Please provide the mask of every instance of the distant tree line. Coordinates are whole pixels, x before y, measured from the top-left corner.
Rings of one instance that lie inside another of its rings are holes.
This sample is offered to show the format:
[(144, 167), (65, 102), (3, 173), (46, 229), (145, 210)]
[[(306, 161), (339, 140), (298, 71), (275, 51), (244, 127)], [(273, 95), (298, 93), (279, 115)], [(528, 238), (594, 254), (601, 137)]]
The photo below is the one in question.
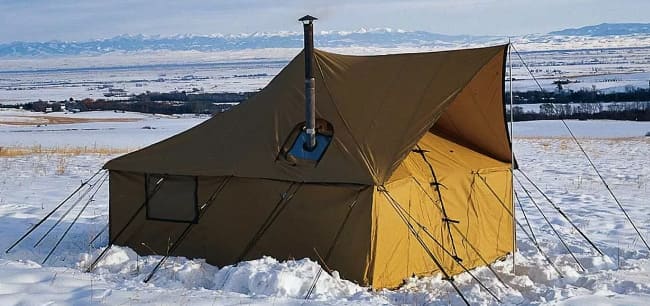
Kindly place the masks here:
[[(562, 104), (571, 103), (585, 103), (608, 102), (623, 102), (646, 101), (650, 101), (650, 89), (627, 86), (623, 92), (604, 92), (593, 89), (569, 90), (560, 90), (551, 92), (543, 91), (537, 91), (513, 92), (513, 104), (520, 104), (558, 103)], [(506, 93), (506, 101), (509, 101), (509, 93)]]
[[(603, 92), (592, 89), (582, 89), (577, 91), (569, 90), (559, 90), (552, 92), (535, 91), (513, 92), (513, 105), (539, 104), (539, 110), (526, 110), (521, 106), (513, 106), (514, 120), (519, 121), (560, 119), (576, 119), (580, 120), (595, 119), (650, 121), (650, 89), (638, 88), (627, 86), (623, 92)], [(510, 100), (509, 93), (506, 93), (506, 101)], [(509, 120), (511, 112), (505, 111)]]
[[(600, 119), (650, 121), (650, 90), (646, 89), (629, 87), (624, 92), (601, 92), (594, 89), (586, 89), (575, 91), (560, 90), (553, 92), (531, 91), (513, 93), (513, 101), (515, 105), (513, 109), (515, 121), (558, 119)], [(147, 92), (136, 95), (131, 95), (123, 99), (91, 99), (59, 101), (39, 101), (16, 105), (0, 105), (5, 108), (19, 108), (40, 112), (51, 111), (55, 112), (61, 111), (63, 107), (70, 111), (110, 110), (148, 113), (171, 114), (193, 113), (198, 114), (212, 114), (224, 111), (231, 108), (233, 104), (240, 103), (253, 96), (257, 92), (229, 93), (202, 93), (177, 91), (167, 93)], [(526, 110), (521, 106), (527, 104), (539, 104), (539, 110)], [(510, 112), (506, 110), (507, 118), (510, 119)], [(506, 92), (506, 101), (509, 101), (509, 94)]]
[(51, 111), (54, 112), (62, 111), (63, 107), (69, 111), (81, 111), (110, 110), (149, 113), (168, 114), (181, 114), (185, 113), (206, 114), (211, 114), (221, 112), (227, 110), (234, 104), (243, 102), (255, 94), (255, 92), (231, 93), (190, 93), (173, 91), (168, 93), (148, 92), (136, 95), (132, 95), (124, 99), (94, 99), (88, 98), (81, 100), (70, 99), (65, 101), (40, 101), (32, 102), (16, 105), (1, 105), (6, 108), (17, 108), (21, 107), (26, 110), (41, 112)]
[[(523, 106), (513, 106), (514, 117), (514, 121), (546, 120), (561, 119), (576, 119), (580, 120), (595, 119), (623, 120), (640, 121), (650, 121), (650, 102), (620, 102), (605, 104), (598, 102), (596, 103), (570, 103), (566, 104), (552, 103), (543, 103), (539, 105), (539, 110), (535, 111), (524, 111)], [(506, 114), (509, 121), (510, 115), (509, 110)]]

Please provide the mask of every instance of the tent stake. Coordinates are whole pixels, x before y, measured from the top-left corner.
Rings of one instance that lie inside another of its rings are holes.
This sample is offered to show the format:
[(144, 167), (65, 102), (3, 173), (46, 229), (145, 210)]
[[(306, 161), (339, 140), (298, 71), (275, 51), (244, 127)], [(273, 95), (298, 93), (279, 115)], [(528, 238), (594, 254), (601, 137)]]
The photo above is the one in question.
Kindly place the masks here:
[(532, 239), (535, 243), (539, 243), (538, 242), (535, 235), (534, 234), (532, 227), (527, 217), (526, 213), (522, 204), (516, 192), (515, 193), (515, 197), (518, 204), (523, 215), (527, 225), (530, 231)]
[(306, 300), (308, 300), (314, 291), (318, 281), (321, 276), (323, 271), (324, 271), (324, 267), (326, 269), (327, 273), (331, 275), (331, 269), (327, 266), (326, 262), (320, 255), (315, 247), (313, 249), (317, 257), (321, 263), (318, 271), (304, 298)]
[(170, 247), (168, 251), (156, 265), (146, 278), (144, 279), (143, 283), (148, 283), (155, 273), (164, 262), (170, 255), (170, 254), (174, 252), (178, 246), (187, 235), (192, 227), (193, 223), (189, 223), (186, 227), (179, 237), (179, 238), (174, 241), (171, 247)]
[(53, 214), (73, 196), (98, 174), (105, 169), (100, 169), (92, 175), (89, 179), (84, 182), (82, 182), (80, 186), (69, 195), (61, 202), (51, 211), (37, 223), (30, 228), (27, 232), (11, 245), (5, 252), (6, 253), (10, 252), (13, 248), (17, 245), (37, 228)]
[(536, 248), (549, 264), (558, 274), (560, 278), (564, 278), (564, 276), (557, 267), (548, 256), (541, 248), (541, 247), (536, 241), (532, 239), (531, 235), (527, 232), (526, 231), (522, 224), (517, 220), (515, 220), (517, 225), (518, 225), (530, 241), (534, 244)]
[(108, 172), (105, 172), (101, 181), (98, 185), (93, 193), (84, 205), (64, 232), (51, 250), (45, 258), (41, 264), (45, 264), (50, 257), (54, 252), (59, 245), (66, 236), (70, 230), (77, 221), (81, 215), (83, 213), (90, 203), (94, 201), (94, 197), (101, 188), (101, 187), (107, 179), (109, 177), (105, 175)]
[(92, 245), (95, 241), (96, 240), (100, 237), (102, 233), (108, 229), (108, 222), (94, 237), (90, 240), (89, 245)]

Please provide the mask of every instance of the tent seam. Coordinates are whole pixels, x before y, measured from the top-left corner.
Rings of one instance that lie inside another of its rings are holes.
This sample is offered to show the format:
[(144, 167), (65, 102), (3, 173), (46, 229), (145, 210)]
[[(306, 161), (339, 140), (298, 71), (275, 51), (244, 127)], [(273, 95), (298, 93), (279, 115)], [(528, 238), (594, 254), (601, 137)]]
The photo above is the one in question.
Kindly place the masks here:
[(329, 87), (326, 80), (320, 63), (319, 56), (315, 56), (314, 58), (323, 82), (325, 88), (337, 114), (343, 123), (348, 133), (352, 139), (354, 144), (356, 145), (363, 160), (366, 165), (366, 167), (371, 173), (372, 178), (376, 183), (376, 174), (374, 170), (371, 166), (367, 156), (365, 155), (361, 145), (352, 132), (349, 124), (343, 116)]

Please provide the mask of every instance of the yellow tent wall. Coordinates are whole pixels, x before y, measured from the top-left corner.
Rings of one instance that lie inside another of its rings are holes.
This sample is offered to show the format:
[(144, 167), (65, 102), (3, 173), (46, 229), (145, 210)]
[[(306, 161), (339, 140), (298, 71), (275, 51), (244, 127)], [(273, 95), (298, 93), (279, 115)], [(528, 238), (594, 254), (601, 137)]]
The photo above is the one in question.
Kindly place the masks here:
[[(399, 205), (412, 217), (409, 221), (446, 271), (453, 275), (464, 271), (443, 248), (453, 254), (454, 244), (463, 265), (472, 268), (490, 263), (513, 250), (513, 221), (511, 215), (512, 210), (510, 164), (497, 161), (446, 140), (429, 132), (418, 144), (421, 149), (430, 151), (424, 154), (435, 170), (440, 184), (442, 198), (448, 218), (460, 222), (450, 224), (451, 232), (443, 221), (442, 206), (432, 181), (430, 170), (422, 157), (416, 152), (410, 153), (395, 173), (396, 179), (385, 185), (386, 192), (376, 189), (373, 196), (373, 217), (374, 263), (372, 286), (378, 288), (399, 286), (404, 278), (413, 275), (429, 275), (441, 272), (398, 214), (394, 205)], [(428, 234), (434, 237), (443, 247), (430, 238)]]

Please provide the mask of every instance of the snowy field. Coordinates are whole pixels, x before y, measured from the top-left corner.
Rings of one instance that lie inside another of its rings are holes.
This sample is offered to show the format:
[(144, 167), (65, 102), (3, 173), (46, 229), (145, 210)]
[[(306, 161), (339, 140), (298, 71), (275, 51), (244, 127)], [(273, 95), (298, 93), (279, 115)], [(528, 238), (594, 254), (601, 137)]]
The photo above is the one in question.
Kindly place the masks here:
[[(0, 104), (14, 104), (38, 101), (60, 101), (69, 99), (102, 98), (112, 90), (119, 90), (129, 95), (143, 93), (147, 91), (158, 92), (182, 91), (193, 92), (232, 92), (255, 91), (265, 86), (300, 50), (287, 48), (212, 52), (182, 51), (131, 53), (94, 56), (31, 58), (3, 60), (3, 65), (0, 69)], [(523, 58), (532, 70), (545, 90), (554, 91), (553, 81), (568, 79), (573, 82), (564, 86), (566, 90), (595, 89), (606, 91), (624, 91), (629, 87), (647, 88), (650, 80), (650, 47), (631, 47), (605, 48), (596, 44), (587, 47), (600, 49), (561, 49), (569, 46), (557, 45), (559, 49), (540, 51), (530, 41), (515, 42)], [(378, 54), (435, 51), (440, 49), (419, 47), (379, 48), (364, 47), (360, 48), (346, 47), (342, 48), (325, 48), (329, 51), (345, 54)], [(538, 90), (537, 86), (517, 56), (513, 54), (513, 87), (514, 91)], [(493, 41), (491, 45), (506, 43), (503, 41)], [(478, 47), (460, 45), (453, 48)]]
[[(104, 95), (117, 90), (123, 91), (129, 94), (139, 94), (147, 91), (168, 92), (174, 91), (199, 92), (232, 92), (255, 91), (265, 86), (270, 80), (288, 62), (275, 60), (257, 61), (246, 62), (240, 61), (227, 62), (179, 64), (169, 64), (137, 66), (66, 68), (8, 71), (0, 71), (0, 104), (17, 104), (41, 100), (48, 101), (60, 101), (72, 98), (79, 100), (86, 98), (107, 99)], [(120, 99), (114, 97), (109, 99)]]
[[(522, 52), (521, 56), (545, 90), (551, 91), (555, 90), (556, 86), (553, 81), (568, 79), (574, 83), (563, 85), (565, 90), (596, 89), (608, 92), (619, 91), (625, 91), (627, 87), (635, 87), (648, 88), (650, 79), (650, 56), (650, 48), (623, 48), (615, 49), (605, 48), (605, 49), (561, 50), (546, 51)], [(517, 54), (513, 53), (512, 62), (513, 66), (513, 91), (539, 90), (539, 88), (523, 65)]]
[[(54, 113), (45, 114), (20, 110), (0, 110), (0, 146), (21, 147), (37, 147), (57, 148), (76, 147), (99, 148), (115, 148), (123, 150), (136, 149), (169, 137), (205, 120), (209, 116), (182, 115), (176, 116), (158, 115), (135, 113), (115, 113), (110, 111), (98, 112), (83, 112), (74, 114)], [(44, 119), (61, 116), (78, 120), (93, 119), (98, 121), (70, 124), (42, 124)], [(125, 122), (115, 121), (115, 119), (129, 119)], [(6, 122), (21, 123), (10, 125)]]
[[(128, 248), (114, 247), (93, 273), (83, 273), (85, 268), (108, 243), (105, 232), (92, 244), (88, 243), (107, 224), (108, 185), (93, 184), (98, 187), (95, 197), (47, 262), (41, 263), (79, 211), (84, 202), (74, 208), (37, 247), (32, 247), (65, 211), (59, 212), (9, 253), (0, 252), (0, 305), (269, 305), (458, 305), (461, 301), (449, 285), (438, 277), (411, 279), (399, 290), (374, 292), (324, 272), (308, 301), (304, 299), (320, 268), (316, 263), (306, 259), (283, 262), (268, 258), (245, 262), (233, 267), (214, 267), (199, 259), (170, 258), (147, 285), (142, 282), (158, 261), (160, 256), (140, 257)], [(519, 250), (515, 255), (516, 270), (512, 271), (512, 258), (492, 264), (503, 284), (485, 267), (472, 271), (507, 305), (646, 305), (650, 297), (650, 254), (615, 204), (559, 121), (515, 123), (515, 152), (522, 169), (570, 216), (577, 226), (589, 236), (606, 255), (600, 257), (553, 208), (529, 185), (525, 186), (585, 269), (581, 270), (522, 190), (518, 188), (523, 208), (542, 249), (562, 273), (562, 277), (549, 265), (520, 228), (517, 233)], [(3, 251), (108, 160), (118, 155), (91, 148), (109, 148), (125, 152), (153, 143), (202, 122), (206, 118), (158, 116), (107, 112), (64, 115), (81, 119), (97, 119), (103, 122), (38, 125), (33, 114), (13, 111), (0, 113), (0, 122), (22, 120), (26, 124), (14, 125), (0, 124), (0, 146), (9, 154), (0, 153), (0, 246)], [(615, 121), (568, 121), (571, 127), (643, 234), (650, 239), (650, 211), (647, 207), (650, 196), (650, 137), (643, 137), (650, 129), (650, 123)], [(455, 278), (461, 290), (473, 304), (498, 305), (467, 273)], [(80, 153), (61, 153), (63, 148), (81, 147), (92, 147)], [(519, 208), (516, 213), (520, 222), (526, 224)], [(6, 148), (28, 148), (24, 151), (11, 151)], [(111, 120), (117, 118), (130, 119), (126, 121)], [(93, 182), (103, 180), (100, 175)]]

